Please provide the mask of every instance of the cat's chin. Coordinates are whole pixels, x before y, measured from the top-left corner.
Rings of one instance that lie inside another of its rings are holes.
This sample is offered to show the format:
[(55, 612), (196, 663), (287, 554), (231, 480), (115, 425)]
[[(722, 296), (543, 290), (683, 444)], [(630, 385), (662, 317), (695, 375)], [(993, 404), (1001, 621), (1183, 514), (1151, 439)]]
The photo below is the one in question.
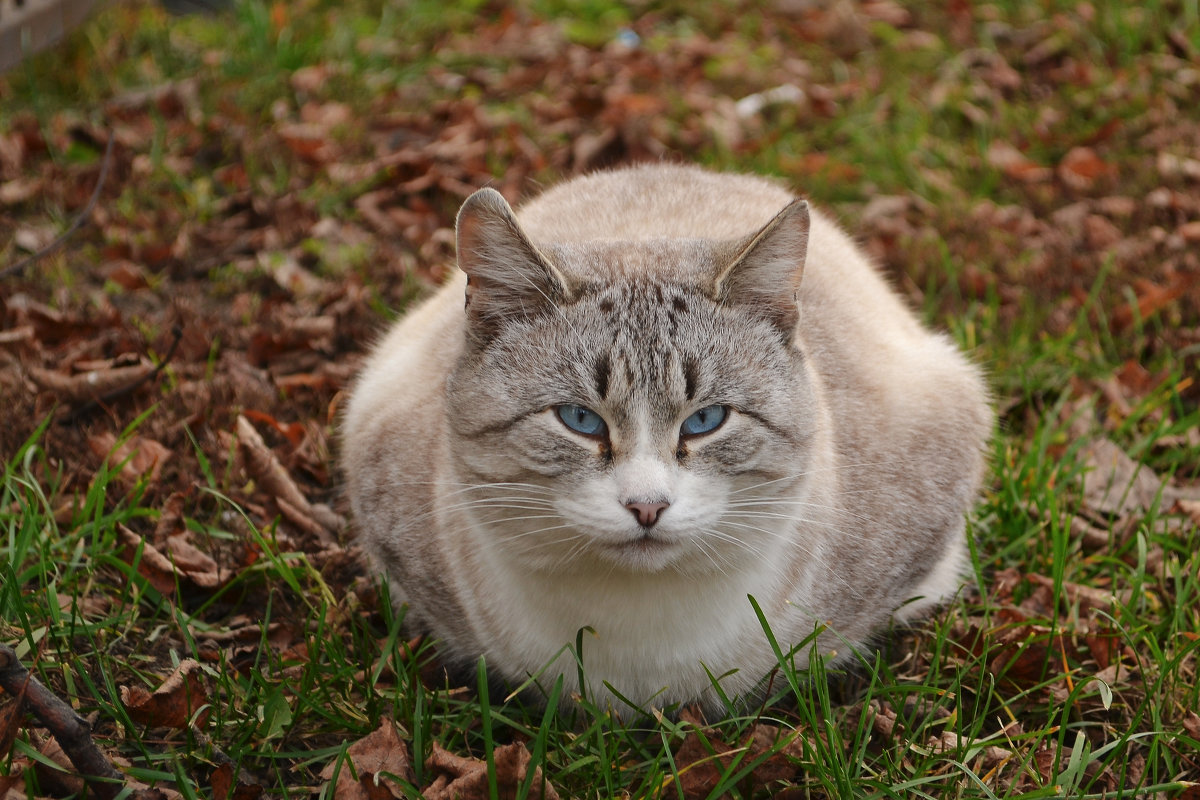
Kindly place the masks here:
[(685, 548), (681, 542), (668, 540), (660, 537), (644, 536), (621, 542), (602, 543), (595, 551), (604, 561), (632, 572), (648, 573), (661, 571), (670, 567), (678, 561), (683, 554)]

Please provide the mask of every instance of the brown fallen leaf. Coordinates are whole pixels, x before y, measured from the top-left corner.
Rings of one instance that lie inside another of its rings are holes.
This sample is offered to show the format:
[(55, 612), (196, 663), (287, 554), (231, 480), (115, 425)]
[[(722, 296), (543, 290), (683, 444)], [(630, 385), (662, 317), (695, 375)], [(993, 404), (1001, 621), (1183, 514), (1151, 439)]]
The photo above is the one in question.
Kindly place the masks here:
[(7, 775), (0, 775), (0, 800), (26, 800), (26, 796), (23, 790), (25, 783), (25, 777), (22, 772), (14, 766), (12, 773)]
[(160, 515), (153, 534), (153, 541), (162, 542), (172, 535), (187, 531), (184, 519), (184, 506), (186, 499), (185, 494), (179, 490), (170, 494), (160, 509)]
[(265, 790), (261, 784), (244, 782), (240, 777), (235, 778), (233, 764), (225, 763), (218, 766), (213, 772), (209, 780), (214, 800), (258, 800)]
[[(435, 780), (421, 792), (425, 800), (482, 800), (489, 797), (487, 763), (480, 759), (462, 757), (449, 752), (435, 742), (425, 768), (435, 774)], [(495, 747), (493, 755), (500, 797), (509, 800), (516, 797), (518, 789), (526, 778), (531, 755), (522, 742)], [(559, 796), (554, 787), (545, 780), (540, 767), (536, 766), (528, 797), (537, 800), (558, 800)]]
[(202, 588), (216, 588), (221, 582), (220, 568), (213, 559), (189, 543), (184, 533), (168, 537), (164, 546), (167, 554), (124, 525), (118, 525), (118, 534), (122, 547), (120, 555), (123, 560), (132, 565), (136, 559), (138, 573), (143, 575), (155, 589), (164, 594), (173, 594), (177, 580), (185, 581)]
[(1189, 711), (1185, 713), (1183, 721), (1184, 730), (1193, 738), (1200, 741), (1200, 715), (1193, 711)]
[(888, 703), (875, 699), (869, 700), (868, 712), (871, 716), (872, 729), (877, 733), (885, 738), (891, 738), (897, 722), (897, 713)]
[(688, 733), (674, 757), (679, 776), (679, 787), (685, 798), (705, 798), (717, 787), (723, 773), (730, 769), (735, 758), (741, 753), (740, 765), (747, 765), (761, 759), (761, 763), (754, 767), (749, 776), (754, 783), (763, 786), (795, 778), (800, 768), (796, 762), (803, 755), (797, 731), (782, 729), (776, 726), (759, 723), (755, 725), (740, 747), (734, 747), (712, 736), (697, 725)]
[(1111, 315), (1113, 327), (1118, 330), (1128, 328), (1136, 319), (1143, 320), (1162, 310), (1170, 304), (1194, 289), (1195, 278), (1186, 274), (1174, 273), (1166, 286), (1144, 279), (1134, 281), (1134, 292), (1136, 300), (1116, 308)]
[(373, 798), (404, 798), (406, 793), (399, 780), (412, 785), (415, 778), (407, 745), (401, 740), (393, 720), (385, 718), (377, 729), (348, 747), (346, 753), (346, 763), (330, 762), (321, 772), (322, 780), (330, 781), (336, 780), (333, 797), (337, 800), (369, 800)]
[(280, 124), (275, 131), (285, 144), (297, 157), (315, 164), (322, 164), (336, 158), (336, 152), (328, 137), (329, 133), (325, 127), (311, 123), (298, 122)]
[(120, 477), (132, 483), (144, 478), (153, 483), (158, 481), (162, 468), (171, 456), (171, 451), (155, 440), (142, 436), (136, 435), (118, 443), (116, 435), (111, 432), (100, 432), (89, 437), (88, 445), (97, 456), (106, 457), (110, 469), (117, 470)]
[(35, 328), (31, 325), (24, 325), (11, 328), (6, 330), (0, 331), (0, 345), (12, 345), (26, 343), (33, 341), (35, 337)]
[(177, 571), (181, 572), (190, 582), (202, 588), (215, 588), (222, 583), (219, 566), (213, 558), (189, 542), (190, 532), (186, 531), (170, 536), (165, 541), (167, 556)]
[(754, 726), (746, 745), (751, 749), (743, 763), (748, 763), (761, 759), (761, 763), (754, 767), (751, 773), (753, 781), (764, 786), (794, 779), (800, 771), (799, 762), (803, 755), (803, 748), (799, 739), (798, 731), (761, 723)]
[(1200, 181), (1200, 160), (1178, 156), (1167, 152), (1160, 152), (1156, 159), (1156, 165), (1160, 175), (1164, 178), (1169, 179), (1183, 178)]
[(124, 391), (147, 379), (155, 370), (154, 365), (146, 361), (135, 365), (87, 372), (74, 375), (68, 375), (34, 366), (28, 367), (28, 374), (40, 389), (53, 392), (65, 401), (74, 403), (101, 400), (110, 395)]
[(1161, 484), (1129, 457), (1112, 440), (1098, 439), (1087, 444), (1081, 452), (1085, 469), (1083, 484), (1084, 503), (1089, 510), (1101, 514), (1122, 515), (1140, 509), (1148, 499), (1152, 501)]
[(0, 205), (13, 206), (38, 196), (43, 190), (43, 180), (39, 178), (17, 178), (0, 184)]
[[(1112, 593), (1092, 586), (1088, 586), (1063, 580), (1061, 584), (1061, 591), (1070, 605), (1078, 605), (1084, 608), (1092, 608), (1109, 611), (1117, 600)], [(1027, 577), (1034, 583), (1053, 590), (1054, 582), (1052, 578), (1031, 572)]]
[(240, 414), (237, 420), (238, 443), (243, 455), (247, 471), (258, 483), (260, 488), (278, 501), (282, 512), (285, 503), (288, 508), (287, 516), (301, 515), (324, 527), (329, 533), (335, 533), (343, 524), (341, 517), (326, 506), (310, 503), (248, 419)]
[(1040, 684), (1054, 667), (1053, 654), (1058, 652), (1057, 641), (1048, 626), (1039, 623), (1018, 608), (1001, 608), (994, 618), (994, 626), (981, 634), (988, 641), (990, 650), (987, 670), (996, 677), (1018, 687), (1025, 688)]
[(106, 279), (115, 283), (129, 291), (149, 288), (149, 282), (146, 271), (143, 267), (135, 262), (124, 259), (119, 259), (105, 265), (103, 269)]
[(187, 728), (195, 715), (197, 726), (203, 727), (208, 715), (208, 695), (203, 683), (201, 665), (193, 659), (185, 659), (165, 681), (152, 693), (140, 686), (120, 687), (121, 700), (133, 721), (155, 727), (165, 727), (179, 729)]
[(314, 507), (302, 508), (297, 508), (281, 497), (276, 497), (276, 504), (282, 516), (308, 536), (315, 539), (322, 547), (329, 547), (335, 545), (336, 541), (327, 528), (315, 519), (313, 515)]
[(1098, 180), (1107, 176), (1113, 172), (1113, 168), (1099, 157), (1093, 149), (1086, 147), (1076, 147), (1069, 150), (1058, 165), (1057, 173), (1060, 179), (1070, 188), (1079, 191), (1084, 191), (1091, 188)]
[(42, 757), (34, 762), (33, 767), (40, 789), (47, 794), (54, 797), (78, 796), (83, 793), (85, 786), (83, 778), (78, 775), (70, 760), (57, 740), (53, 737), (48, 737), (44, 740), (39, 741), (39, 737), (31, 734), (32, 743), (36, 745)]
[(118, 525), (118, 537), (122, 546), (120, 556), (125, 562), (136, 566), (137, 570), (156, 590), (165, 595), (171, 595), (175, 589), (175, 570), (171, 562), (141, 536), (123, 525)]
[(1192, 520), (1195, 525), (1200, 526), (1200, 500), (1184, 499), (1178, 499), (1176, 503), (1177, 508), (1180, 512), (1185, 514)]
[(1101, 516), (1124, 516), (1148, 510), (1160, 496), (1167, 502), (1173, 501), (1179, 494), (1149, 468), (1134, 461), (1117, 445), (1109, 439), (1094, 439), (1081, 450), (1085, 471), (1083, 479), (1083, 503), (1088, 511)]
[(1052, 177), (1053, 172), (1050, 168), (1036, 163), (1010, 143), (998, 139), (989, 145), (986, 156), (988, 163), (1009, 178), (1028, 183), (1033, 183), (1048, 180)]
[[(20, 692), (0, 709), (0, 760), (6, 760), (10, 753), (23, 717), (22, 708), (22, 703), (24, 696), (24, 687)], [(0, 800), (3, 798), (3, 792), (0, 792)]]
[(1116, 666), (1123, 642), (1120, 632), (1110, 623), (1104, 622), (1099, 629), (1091, 631), (1084, 635), (1083, 640), (1092, 658), (1102, 671)]

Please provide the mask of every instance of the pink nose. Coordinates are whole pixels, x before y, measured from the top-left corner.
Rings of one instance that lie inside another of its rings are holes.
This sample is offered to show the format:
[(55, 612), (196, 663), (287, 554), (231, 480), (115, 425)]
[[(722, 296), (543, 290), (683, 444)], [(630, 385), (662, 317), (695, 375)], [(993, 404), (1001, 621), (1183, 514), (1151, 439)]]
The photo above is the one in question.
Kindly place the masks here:
[(669, 503), (663, 502), (652, 503), (636, 502), (626, 502), (625, 507), (631, 511), (637, 519), (640, 525), (647, 528), (655, 525), (661, 512), (669, 506)]

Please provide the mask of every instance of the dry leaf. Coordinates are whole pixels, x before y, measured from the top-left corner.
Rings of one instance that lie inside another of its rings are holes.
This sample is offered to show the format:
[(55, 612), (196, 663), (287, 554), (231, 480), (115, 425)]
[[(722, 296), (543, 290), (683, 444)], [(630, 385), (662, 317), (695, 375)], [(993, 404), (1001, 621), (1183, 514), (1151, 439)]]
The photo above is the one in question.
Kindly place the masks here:
[(171, 451), (155, 440), (137, 435), (131, 437), (118, 444), (116, 436), (110, 432), (102, 432), (89, 437), (88, 443), (93, 452), (99, 456), (106, 456), (110, 469), (119, 470), (119, 475), (130, 482), (135, 482), (145, 477), (152, 483), (157, 482), (163, 466), (171, 457)]
[(1164, 482), (1147, 467), (1140, 465), (1127, 455), (1114, 443), (1107, 439), (1096, 439), (1086, 445), (1081, 452), (1086, 470), (1083, 480), (1083, 502), (1088, 510), (1101, 515), (1122, 516), (1146, 510), (1151, 507), (1163, 487)]
[(246, 417), (239, 415), (237, 422), (238, 443), (241, 449), (247, 470), (258, 483), (260, 488), (277, 500), (282, 512), (286, 504), (288, 517), (307, 518), (316, 522), (330, 532), (338, 530), (343, 524), (342, 518), (326, 506), (310, 503)]
[[(0, 708), (0, 761), (7, 761), (22, 720), (22, 704), (24, 696), (24, 686), (20, 691)], [(0, 791), (0, 800), (4, 794)]]
[(258, 800), (265, 790), (261, 784), (243, 782), (240, 777), (235, 780), (233, 765), (229, 763), (225, 763), (218, 766), (209, 778), (214, 800)]
[[(1063, 580), (1061, 584), (1061, 590), (1069, 604), (1079, 606), (1083, 608), (1093, 608), (1103, 610), (1108, 610), (1112, 608), (1116, 600), (1112, 593), (1094, 587)], [(1053, 590), (1054, 580), (1046, 576), (1031, 573), (1027, 576), (1031, 581), (1049, 589)]]
[(1185, 178), (1191, 180), (1200, 181), (1200, 160), (1182, 157), (1166, 152), (1160, 152), (1157, 157), (1156, 163), (1160, 176), (1167, 179)]
[(877, 699), (872, 699), (868, 706), (871, 717), (872, 727), (874, 731), (885, 738), (890, 738), (894, 731), (897, 720), (897, 713), (890, 705)]
[(1179, 511), (1185, 514), (1192, 520), (1195, 525), (1200, 526), (1200, 500), (1184, 499), (1180, 499), (1175, 502)]
[[(434, 741), (432, 752), (425, 768), (436, 775), (435, 779), (422, 793), (425, 800), (484, 800), (489, 797), (487, 765), (483, 760), (458, 756), (447, 751)], [(509, 800), (516, 797), (518, 789), (527, 776), (531, 756), (524, 744), (520, 742), (496, 747), (493, 754), (500, 797)], [(541, 768), (536, 767), (528, 797), (538, 800), (558, 800), (559, 796), (554, 787), (543, 778)]]
[(193, 717), (199, 712), (195, 723), (202, 728), (209, 713), (207, 709), (200, 710), (208, 704), (208, 696), (202, 680), (202, 668), (198, 661), (186, 658), (153, 694), (140, 686), (120, 687), (121, 699), (133, 721), (155, 727), (164, 727), (180, 729), (187, 728)]
[(1095, 151), (1087, 147), (1074, 147), (1066, 154), (1058, 166), (1058, 176), (1067, 186), (1078, 191), (1083, 191), (1089, 189), (1100, 179), (1112, 173), (1112, 168), (1098, 156)]
[(1184, 716), (1183, 725), (1185, 731), (1194, 739), (1200, 742), (1200, 715), (1193, 711), (1187, 711)]
[(798, 761), (803, 757), (803, 750), (797, 730), (784, 729), (777, 726), (760, 723), (753, 727), (750, 738), (746, 744), (751, 749), (743, 763), (752, 762), (766, 756), (764, 760), (752, 770), (751, 777), (756, 783), (765, 786), (775, 783), (794, 779), (799, 771)]
[(1114, 310), (1112, 317), (1114, 327), (1121, 328), (1128, 327), (1134, 320), (1136, 310), (1137, 319), (1144, 319), (1160, 311), (1176, 300), (1195, 290), (1198, 279), (1194, 276), (1182, 273), (1172, 273), (1166, 286), (1161, 285), (1146, 279), (1139, 279), (1134, 282), (1135, 293), (1137, 297), (1136, 304), (1127, 304)]
[[(708, 796), (719, 783), (723, 773), (730, 769), (736, 756), (742, 753), (740, 764), (747, 765), (759, 759), (764, 759), (750, 773), (749, 779), (762, 786), (793, 779), (800, 769), (796, 762), (802, 755), (802, 748), (798, 740), (798, 732), (760, 723), (755, 725), (740, 747), (735, 748), (708, 734), (693, 721), (693, 729), (689, 731), (674, 758), (679, 775), (679, 787), (685, 798), (703, 798)], [(765, 757), (773, 749), (777, 751)]]
[(6, 330), (0, 331), (0, 345), (10, 345), (31, 342), (35, 337), (35, 328), (31, 325), (23, 325), (12, 328)]
[(184, 519), (184, 508), (186, 497), (182, 491), (175, 491), (170, 494), (162, 505), (158, 521), (155, 526), (153, 540), (159, 542), (165, 541), (169, 536), (187, 531)]
[(36, 760), (33, 765), (41, 790), (54, 797), (78, 796), (83, 793), (85, 784), (82, 778), (78, 775), (66, 754), (55, 738), (49, 737), (39, 743), (37, 737), (31, 737), (44, 759)]
[(324, 127), (316, 124), (299, 122), (301, 123), (286, 123), (277, 127), (276, 131), (280, 138), (295, 155), (311, 163), (322, 164), (334, 159), (336, 154), (328, 137), (328, 130)]
[(26, 800), (26, 796), (23, 790), (25, 783), (25, 777), (20, 770), (14, 766), (12, 773), (7, 775), (0, 775), (0, 800)]
[(330, 73), (328, 66), (322, 64), (301, 67), (295, 70), (290, 77), (290, 83), (294, 91), (312, 94), (320, 91), (325, 85)]
[(221, 584), (220, 570), (216, 561), (210, 556), (197, 548), (189, 541), (190, 531), (185, 531), (168, 537), (165, 541), (167, 556), (174, 566), (179, 571), (192, 583), (203, 588), (215, 588)]
[(71, 376), (34, 366), (28, 367), (28, 374), (41, 389), (53, 392), (68, 402), (83, 402), (101, 399), (109, 395), (129, 389), (143, 381), (155, 371), (154, 366), (147, 361), (136, 365), (86, 372)]
[(18, 178), (0, 184), (0, 205), (13, 206), (31, 199), (39, 195), (43, 190), (43, 180), (36, 178)]
[(123, 525), (118, 524), (118, 536), (122, 546), (120, 556), (125, 562), (136, 566), (138, 573), (147, 579), (151, 586), (164, 595), (172, 594), (175, 589), (175, 570), (170, 561), (142, 537)]
[(118, 259), (107, 264), (102, 268), (106, 279), (129, 291), (149, 288), (149, 283), (146, 270), (140, 265), (135, 262), (125, 259)]
[(382, 798), (404, 798), (406, 794), (398, 779), (411, 785), (415, 779), (407, 746), (400, 738), (393, 720), (385, 718), (377, 729), (348, 747), (346, 753), (347, 763), (330, 762), (321, 772), (322, 779), (328, 781), (337, 780), (333, 796), (337, 800), (378, 800)]
[(203, 588), (214, 588), (221, 583), (220, 568), (212, 558), (189, 543), (184, 534), (167, 537), (165, 546), (169, 555), (165, 555), (158, 548), (124, 525), (118, 525), (118, 534), (122, 547), (120, 555), (123, 560), (132, 565), (137, 561), (137, 569), (155, 589), (164, 594), (173, 594), (177, 580), (188, 582)]
[(1037, 164), (1010, 143), (998, 139), (989, 145), (986, 157), (989, 164), (999, 170), (1009, 178), (1029, 183), (1044, 181), (1050, 179), (1054, 172), (1048, 167)]

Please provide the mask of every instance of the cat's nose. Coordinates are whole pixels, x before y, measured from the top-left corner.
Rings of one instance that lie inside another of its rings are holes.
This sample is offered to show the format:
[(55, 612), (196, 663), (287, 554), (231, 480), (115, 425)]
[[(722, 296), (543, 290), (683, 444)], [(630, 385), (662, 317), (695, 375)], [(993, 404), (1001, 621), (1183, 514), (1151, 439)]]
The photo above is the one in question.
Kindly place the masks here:
[(631, 511), (643, 527), (652, 527), (658, 520), (660, 513), (669, 506), (669, 503), (663, 502), (648, 503), (644, 502), (626, 502), (625, 507)]

